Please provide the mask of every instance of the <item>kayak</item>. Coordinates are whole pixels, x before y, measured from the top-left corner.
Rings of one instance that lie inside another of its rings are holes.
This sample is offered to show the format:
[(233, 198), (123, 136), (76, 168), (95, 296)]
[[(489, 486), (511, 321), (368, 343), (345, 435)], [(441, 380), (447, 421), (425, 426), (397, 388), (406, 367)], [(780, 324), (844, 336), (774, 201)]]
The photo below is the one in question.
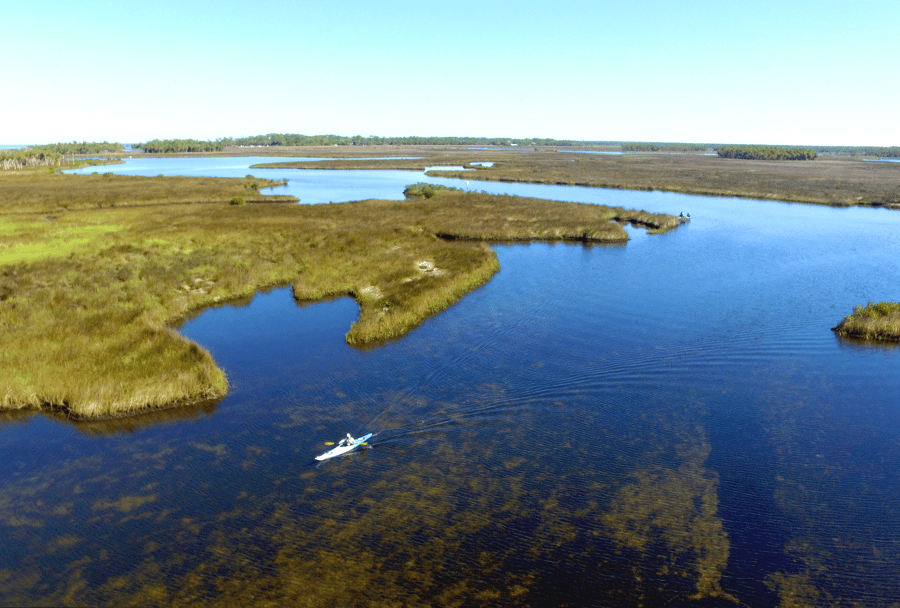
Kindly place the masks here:
[(327, 452), (315, 457), (316, 460), (322, 461), (348, 453), (360, 446), (374, 435), (370, 433), (359, 438), (355, 439), (353, 443), (348, 445), (339, 445)]

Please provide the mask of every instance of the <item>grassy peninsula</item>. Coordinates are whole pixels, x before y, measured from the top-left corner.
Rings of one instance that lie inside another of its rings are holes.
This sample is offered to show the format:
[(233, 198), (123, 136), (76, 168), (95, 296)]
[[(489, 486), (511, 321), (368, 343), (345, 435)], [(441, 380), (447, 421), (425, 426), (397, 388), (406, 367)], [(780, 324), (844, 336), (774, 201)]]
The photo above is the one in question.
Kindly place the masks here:
[(900, 303), (886, 301), (877, 303), (871, 302), (867, 306), (857, 305), (852, 314), (845, 317), (833, 330), (840, 336), (867, 340), (900, 342)]
[[(276, 184), (250, 177), (242, 179), (55, 174), (43, 168), (0, 173), (0, 328), (5, 346), (0, 352), (0, 409), (43, 408), (81, 419), (120, 415), (217, 397), (227, 392), (227, 379), (206, 350), (178, 335), (170, 326), (193, 311), (249, 295), (269, 286), (292, 285), (298, 301), (351, 294), (360, 305), (360, 318), (347, 333), (347, 342), (361, 344), (398, 336), (490, 279), (498, 269), (497, 258), (483, 240), (566, 240), (613, 243), (628, 240), (620, 223), (631, 222), (662, 231), (679, 225), (673, 216), (594, 206), (447, 190), (407, 201), (366, 201), (328, 205), (277, 204), (294, 199), (260, 194), (260, 189)], [(249, 204), (231, 204), (241, 198)]]

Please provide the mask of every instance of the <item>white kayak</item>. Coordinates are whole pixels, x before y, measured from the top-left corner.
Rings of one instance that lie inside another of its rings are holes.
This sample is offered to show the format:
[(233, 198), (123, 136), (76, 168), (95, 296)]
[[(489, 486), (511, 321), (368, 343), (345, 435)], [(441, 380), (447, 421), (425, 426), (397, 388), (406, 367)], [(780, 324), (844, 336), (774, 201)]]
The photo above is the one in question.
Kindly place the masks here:
[(373, 436), (372, 432), (350, 442), (346, 442), (344, 440), (331, 450), (315, 457), (316, 460), (322, 461), (348, 453), (362, 445)]

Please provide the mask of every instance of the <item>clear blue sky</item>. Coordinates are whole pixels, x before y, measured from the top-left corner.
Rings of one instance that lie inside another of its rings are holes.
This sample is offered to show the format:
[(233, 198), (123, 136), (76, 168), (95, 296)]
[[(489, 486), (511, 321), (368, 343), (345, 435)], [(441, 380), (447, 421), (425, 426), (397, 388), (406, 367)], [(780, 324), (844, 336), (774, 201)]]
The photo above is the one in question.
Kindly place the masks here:
[(534, 1), (453, 0), (437, 2), (332, 0), (325, 2), (246, 0), (61, 1), (3, 2), (0, 35), (4, 50), (0, 89), (0, 144), (20, 144), (79, 140), (132, 142), (174, 137), (208, 139), (274, 132), (353, 135), (453, 135), (727, 143), (900, 145), (900, 0)]

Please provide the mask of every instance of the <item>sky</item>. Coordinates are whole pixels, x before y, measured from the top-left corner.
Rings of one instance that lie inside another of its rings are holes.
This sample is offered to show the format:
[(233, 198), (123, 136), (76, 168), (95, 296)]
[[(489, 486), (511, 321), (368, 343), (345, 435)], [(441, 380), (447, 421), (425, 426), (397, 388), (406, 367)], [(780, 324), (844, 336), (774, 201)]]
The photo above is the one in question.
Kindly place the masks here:
[(3, 0), (0, 34), (5, 56), (0, 77), (0, 145), (84, 141), (139, 142), (159, 138), (213, 139), (275, 133), (401, 136), (468, 136), (592, 140), (800, 145), (900, 145), (900, 0), (713, 0), (709, 1), (649, 0), (569, 0), (329, 1), (136, 0), (126, 3), (105, 0), (17, 2)]

